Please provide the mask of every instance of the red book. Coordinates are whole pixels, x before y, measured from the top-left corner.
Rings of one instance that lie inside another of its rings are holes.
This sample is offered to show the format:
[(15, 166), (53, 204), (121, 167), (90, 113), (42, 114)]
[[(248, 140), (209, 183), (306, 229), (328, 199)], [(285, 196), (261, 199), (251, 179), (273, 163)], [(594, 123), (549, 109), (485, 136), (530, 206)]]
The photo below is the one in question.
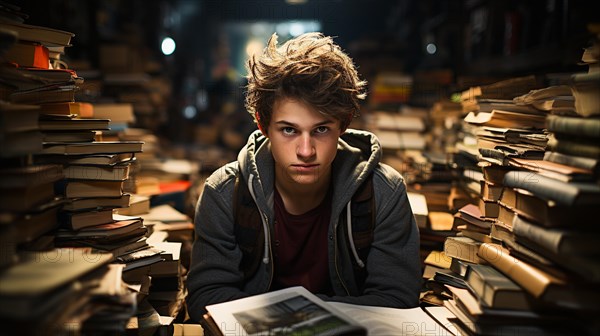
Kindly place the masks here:
[(17, 63), (19, 66), (40, 68), (45, 69), (49, 68), (49, 49), (41, 44), (16, 42), (6, 53), (5, 59), (11, 62)]

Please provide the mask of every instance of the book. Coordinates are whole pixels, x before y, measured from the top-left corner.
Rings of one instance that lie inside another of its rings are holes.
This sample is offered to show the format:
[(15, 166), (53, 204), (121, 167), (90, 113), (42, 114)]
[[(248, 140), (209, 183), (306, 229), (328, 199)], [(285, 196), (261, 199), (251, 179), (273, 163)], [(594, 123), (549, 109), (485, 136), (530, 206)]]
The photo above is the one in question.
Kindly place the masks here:
[(488, 218), (497, 218), (499, 213), (499, 209), (498, 204), (496, 201), (488, 199), (482, 198), (480, 196), (479, 200), (478, 205), (482, 216)]
[(476, 265), (476, 264), (455, 258), (451, 258), (450, 268), (448, 268), (456, 274), (464, 278), (468, 269), (469, 265)]
[(519, 215), (531, 220), (537, 224), (546, 227), (590, 227), (591, 223), (588, 219), (593, 217), (597, 210), (597, 205), (593, 204), (575, 207), (568, 205), (560, 204), (551, 200), (544, 199), (526, 190), (522, 189), (505, 187), (499, 202)]
[(0, 157), (9, 157), (22, 156), (39, 153), (42, 149), (43, 135), (38, 131), (28, 131), (24, 132), (20, 132), (5, 134), (0, 133), (0, 147), (3, 149), (0, 152)]
[(479, 113), (470, 112), (464, 119), (465, 122), (483, 126), (489, 126), (503, 128), (534, 128), (541, 129), (545, 127), (546, 114), (530, 114), (496, 110), (491, 111), (493, 112), (477, 112)]
[(107, 264), (111, 258), (110, 254), (104, 253), (94, 253), (85, 249), (69, 249), (65, 248), (41, 252), (27, 252), (22, 254), (21, 262), (4, 270), (0, 275), (0, 315), (11, 318), (31, 318), (51, 308), (64, 298), (60, 289), (75, 283), (77, 279)]
[(0, 139), (2, 134), (38, 130), (39, 126), (38, 120), (39, 116), (39, 107), (34, 105), (18, 104), (14, 104), (6, 102), (0, 100)]
[(544, 160), (553, 162), (565, 165), (579, 168), (594, 171), (598, 171), (599, 166), (598, 161), (600, 160), (596, 159), (583, 157), (570, 155), (557, 152), (547, 151), (544, 156)]
[(495, 184), (488, 181), (482, 180), (481, 181), (481, 192), (482, 198), (497, 201), (500, 197), (503, 187), (502, 185)]
[(25, 23), (11, 22), (5, 21), (0, 23), (0, 28), (12, 30), (18, 33), (19, 40), (22, 41), (38, 42), (46, 46), (69, 46), (71, 39), (74, 35), (73, 33), (56, 29), (40, 26), (24, 24)]
[(427, 228), (427, 223), (429, 211), (428, 210), (426, 200), (424, 195), (417, 193), (411, 192), (407, 192), (408, 199), (415, 219), (418, 227), (421, 228)]
[(540, 174), (528, 171), (510, 171), (504, 177), (504, 185), (508, 187), (524, 189), (542, 198), (555, 201), (559, 204), (569, 206), (574, 206), (598, 204), (600, 201), (600, 186), (594, 183), (568, 183), (547, 177)]
[(444, 252), (446, 256), (477, 264), (481, 264), (486, 262), (477, 254), (479, 247), (482, 243), (467, 237), (456, 236), (454, 237), (447, 237), (444, 243)]
[(554, 115), (549, 115), (546, 121), (548, 131), (553, 132), (593, 138), (597, 139), (600, 138), (600, 118), (582, 118)]
[(587, 117), (600, 114), (600, 97), (597, 93), (600, 86), (600, 72), (596, 72), (592, 73), (581, 73), (573, 74), (571, 78), (571, 86), (573, 94), (575, 98), (575, 105), (577, 113), (582, 116)]
[(207, 310), (213, 320), (220, 335), (227, 335), (229, 328), (236, 327), (235, 333), (239, 335), (254, 335), (288, 333), (293, 334), (328, 335), (367, 335), (367, 329), (355, 322), (348, 316), (333, 306), (320, 299), (302, 287), (292, 287), (242, 299), (206, 306)]
[(5, 60), (16, 63), (20, 66), (29, 67), (34, 67), (47, 69), (49, 66), (49, 53), (48, 48), (40, 44), (32, 43), (16, 42), (4, 55)]
[(577, 329), (576, 333), (584, 332), (579, 327), (565, 326), (565, 321), (561, 319), (541, 322), (532, 320), (526, 321), (508, 321), (496, 318), (495, 322), (482, 323), (477, 320), (477, 317), (471, 315), (465, 311), (466, 309), (459, 307), (456, 300), (445, 300), (443, 305), (454, 317), (449, 320), (453, 327), (458, 331), (457, 335), (534, 335), (557, 336), (573, 333), (573, 329)]
[(425, 124), (422, 118), (415, 116), (379, 111), (371, 112), (367, 117), (367, 122), (371, 124), (375, 129), (382, 130), (389, 130), (405, 132), (421, 132), (425, 130)]
[(122, 215), (127, 215), (132, 216), (146, 214), (150, 212), (150, 197), (141, 195), (135, 194), (131, 196), (128, 206), (120, 207), (120, 209), (115, 209), (115, 212)]
[(464, 113), (475, 112), (490, 112), (493, 110), (500, 110), (512, 112), (533, 113), (539, 113), (536, 108), (524, 105), (519, 105), (509, 99), (487, 99), (476, 99), (462, 102), (462, 110)]
[(182, 244), (181, 242), (162, 242), (158, 243), (154, 243), (153, 246), (158, 249), (162, 251), (160, 255), (163, 261), (150, 265), (149, 275), (155, 277), (164, 277), (173, 276), (177, 277), (180, 273), (180, 256), (181, 252)]
[(94, 114), (95, 118), (110, 119), (111, 124), (116, 123), (120, 124), (123, 123), (131, 123), (135, 122), (135, 117), (133, 107), (133, 105), (128, 103), (112, 104), (103, 104), (93, 104)]
[(146, 230), (141, 219), (135, 219), (119, 220), (116, 216), (113, 221), (109, 223), (102, 224), (86, 227), (76, 231), (61, 229), (56, 232), (57, 240), (65, 241), (68, 240), (89, 240), (91, 241), (112, 243), (111, 238), (119, 238), (118, 240), (125, 240), (120, 238), (125, 237), (132, 239), (134, 239), (127, 234), (136, 235), (143, 230), (143, 233), (136, 238), (136, 240), (142, 237), (146, 231)]
[(547, 177), (569, 183), (570, 182), (591, 182), (595, 181), (594, 172), (590, 170), (579, 168), (544, 160), (535, 160), (520, 158), (511, 158), (508, 163), (512, 166), (516, 167), (522, 170), (528, 170)]
[(473, 264), (468, 267), (465, 277), (467, 283), (479, 299), (480, 299), (489, 307), (499, 309), (525, 310), (531, 308), (530, 300), (522, 288), (516, 284), (510, 279), (498, 271), (494, 267), (487, 265), (479, 265)]
[(57, 131), (76, 130), (80, 131), (85, 130), (105, 130), (109, 129), (109, 119), (90, 119), (68, 118), (55, 118), (51, 119), (43, 118), (39, 122), (39, 126), (40, 130), (45, 131)]
[(128, 271), (137, 268), (158, 263), (163, 261), (160, 250), (153, 247), (148, 248), (136, 251), (126, 254), (120, 256), (116, 258), (116, 262), (117, 261), (125, 264), (124, 271)]
[(10, 101), (14, 103), (35, 104), (40, 104), (64, 102), (71, 102), (75, 100), (75, 93), (78, 88), (76, 85), (60, 85), (62, 86), (41, 87), (25, 90), (16, 91), (10, 94)]
[(63, 170), (65, 178), (71, 179), (86, 180), (120, 181), (123, 181), (129, 178), (130, 164), (126, 163), (124, 164), (119, 164), (111, 166), (97, 166), (75, 165), (67, 165)]
[(416, 149), (420, 150), (425, 149), (426, 145), (426, 141), (425, 137), (423, 133), (415, 132), (407, 132), (384, 130), (371, 130), (377, 137), (383, 149), (387, 150), (406, 149)]
[(137, 141), (97, 141), (93, 142), (71, 143), (66, 144), (64, 143), (45, 143), (43, 148), (40, 154), (59, 154), (70, 155), (93, 154), (108, 154), (131, 153), (135, 153), (142, 152), (143, 142)]
[(517, 77), (499, 81), (491, 84), (470, 87), (469, 89), (461, 93), (461, 101), (466, 101), (479, 98), (498, 99), (512, 99), (517, 96), (525, 94), (534, 89), (538, 89), (539, 85), (538, 80), (532, 75), (529, 76)]
[(79, 230), (86, 227), (94, 226), (102, 224), (111, 223), (113, 220), (112, 213), (112, 209), (105, 209), (103, 210), (84, 211), (78, 212), (70, 212), (62, 211), (59, 215), (59, 220), (62, 226), (74, 230)]
[(548, 147), (547, 149), (553, 151), (569, 155), (591, 158), (596, 160), (600, 159), (600, 147), (592, 140), (581, 138), (577, 139), (569, 138), (558, 133), (554, 133), (549, 136)]
[[(40, 107), (41, 113), (48, 114), (73, 115), (76, 115), (80, 118), (94, 118), (94, 107), (91, 103), (81, 102), (61, 102), (63, 103), (58, 103), (42, 104)], [(104, 118), (97, 118), (100, 119), (106, 119)]]
[(59, 142), (70, 143), (91, 142), (96, 139), (96, 133), (93, 131), (47, 131), (42, 133), (43, 135), (43, 143), (55, 143)]
[(534, 323), (542, 321), (546, 322), (547, 319), (552, 319), (558, 317), (553, 314), (535, 312), (534, 310), (528, 309), (519, 310), (509, 309), (499, 309), (488, 305), (473, 294), (471, 290), (453, 287), (449, 287), (457, 307), (471, 317), (474, 322), (480, 322), (501, 324), (510, 323)]
[(186, 215), (178, 211), (170, 205), (166, 204), (161, 205), (152, 207), (149, 213), (143, 216), (144, 220), (151, 221), (159, 221), (165, 223), (182, 222), (186, 222), (190, 219)]
[(504, 178), (505, 174), (516, 169), (513, 167), (496, 164), (492, 164), (487, 162), (479, 162), (478, 164), (481, 168), (483, 172), (485, 180), (491, 183), (502, 185)]
[(482, 128), (478, 129), (476, 135), (478, 138), (485, 137), (498, 140), (502, 140), (508, 143), (520, 143), (544, 146), (548, 140), (544, 130), (536, 129), (501, 128), (497, 127), (483, 126)]
[(572, 94), (571, 87), (567, 85), (557, 85), (529, 91), (528, 93), (513, 98), (513, 100), (516, 104), (525, 105), (531, 105), (535, 104), (540, 101), (544, 101), (555, 97), (566, 96), (571, 96)]
[(519, 216), (516, 216), (511, 224), (512, 230), (518, 239), (523, 238), (535, 243), (535, 245), (555, 254), (574, 255), (580, 255), (585, 254), (590, 255), (597, 254), (600, 250), (598, 243), (600, 240), (600, 235), (596, 232), (583, 232), (575, 230), (571, 230), (556, 228), (545, 228), (534, 224)]
[(6, 188), (10, 189), (15, 188), (25, 188), (49, 182), (53, 182), (62, 179), (64, 175), (62, 166), (53, 164), (47, 164), (43, 165), (29, 165), (21, 167), (5, 168), (0, 169), (0, 188)]
[(435, 250), (430, 252), (427, 256), (424, 261), (424, 264), (433, 266), (444, 269), (449, 269), (452, 258), (449, 257), (444, 254), (444, 252), (440, 251), (435, 251)]
[[(335, 302), (325, 302), (301, 287), (292, 287), (286, 289), (257, 295), (242, 299), (207, 306), (208, 313), (204, 318), (208, 323), (202, 323), (206, 333), (208, 328), (215, 335), (226, 335), (231, 332), (240, 335), (249, 335), (266, 334), (269, 329), (273, 331), (283, 329), (287, 324), (292, 327), (285, 329), (287, 335), (295, 331), (306, 331), (305, 335), (401, 335), (426, 331), (441, 335), (447, 332), (443, 325), (437, 322), (419, 307), (410, 309), (400, 309), (372, 306), (367, 306)], [(270, 316), (274, 317), (272, 326), (267, 326), (262, 323), (255, 325), (247, 325), (246, 321), (263, 321)], [(268, 329), (261, 333), (253, 331), (257, 329)], [(298, 314), (294, 312), (307, 312)]]
[(459, 225), (465, 222), (479, 227), (485, 230), (489, 231), (492, 221), (493, 220), (487, 219), (483, 216), (479, 207), (473, 204), (467, 204), (459, 209), (457, 213), (454, 215), (455, 219), (455, 225)]
[[(124, 208), (128, 207), (130, 200), (131, 194), (123, 194), (119, 197), (102, 197), (80, 198), (72, 198), (67, 200), (63, 206), (63, 210), (72, 211), (76, 211), (96, 209), (101, 209), (108, 208), (112, 209), (119, 208)], [(123, 215), (127, 214), (121, 213)]]
[(63, 195), (68, 198), (102, 197), (121, 197), (123, 182), (121, 181), (105, 181), (83, 180), (61, 180), (55, 184), (55, 190), (58, 194)]
[(61, 163), (65, 165), (80, 165), (103, 166), (110, 166), (122, 163), (130, 162), (131, 163), (135, 162), (135, 153), (126, 153), (104, 154), (93, 154), (71, 155), (62, 155), (58, 154), (54, 155), (39, 155), (34, 158), (35, 163)]
[(34, 210), (39, 206), (48, 202), (55, 197), (54, 190), (54, 181), (50, 181), (46, 182), (40, 181), (40, 183), (22, 187), (12, 188), (12, 187), (0, 189), (0, 211), (21, 212), (26, 212)]
[(512, 256), (508, 250), (497, 244), (489, 244), (485, 243), (480, 246), (478, 255), (511, 279), (534, 297), (549, 304), (554, 304), (558, 306), (580, 309), (587, 307), (597, 307), (597, 303), (600, 298), (600, 294), (589, 290), (574, 283), (569, 283), (539, 269), (534, 267), (527, 263)]

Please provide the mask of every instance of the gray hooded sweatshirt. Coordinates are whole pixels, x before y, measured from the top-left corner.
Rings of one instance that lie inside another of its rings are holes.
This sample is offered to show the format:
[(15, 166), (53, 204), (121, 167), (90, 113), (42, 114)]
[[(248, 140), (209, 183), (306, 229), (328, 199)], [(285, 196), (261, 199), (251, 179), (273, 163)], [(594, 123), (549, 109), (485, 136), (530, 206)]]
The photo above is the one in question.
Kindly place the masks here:
[[(328, 250), (330, 281), (335, 295), (328, 297), (320, 294), (321, 299), (364, 305), (404, 308), (415, 307), (418, 303), (421, 275), (419, 256), (419, 234), (407, 196), (404, 180), (398, 172), (385, 164), (380, 163), (381, 147), (376, 137), (367, 131), (347, 130), (338, 141), (338, 150), (332, 166), (333, 191)], [(228, 301), (266, 292), (270, 290), (274, 272), (271, 241), (273, 236), (274, 214), (273, 206), (274, 190), (274, 161), (269, 148), (269, 141), (259, 130), (250, 135), (245, 147), (240, 151), (237, 161), (228, 164), (215, 171), (205, 182), (204, 190), (196, 208), (195, 223), (196, 239), (193, 246), (191, 267), (187, 279), (188, 296), (187, 300), (189, 315), (194, 321), (200, 321), (207, 305)], [(248, 280), (244, 282), (244, 275), (239, 266), (242, 258), (242, 252), (237, 244), (234, 229), (232, 205), (236, 175), (240, 170), (262, 216), (265, 241), (262, 251), (262, 262), (257, 272)], [(352, 196), (356, 189), (372, 173), (376, 209), (374, 237), (367, 260), (362, 260), (347, 247), (348, 237), (341, 237), (338, 222), (340, 215), (346, 216)], [(353, 260), (367, 268), (367, 276), (364, 290), (360, 293), (354, 279), (352, 264)]]

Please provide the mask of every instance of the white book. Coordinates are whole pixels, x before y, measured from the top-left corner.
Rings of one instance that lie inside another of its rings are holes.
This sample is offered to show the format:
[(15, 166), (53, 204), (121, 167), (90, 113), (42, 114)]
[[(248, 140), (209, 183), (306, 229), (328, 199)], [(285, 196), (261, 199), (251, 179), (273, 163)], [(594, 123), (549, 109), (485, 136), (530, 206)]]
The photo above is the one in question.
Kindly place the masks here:
[(354, 322), (351, 318), (302, 287), (291, 287), (280, 290), (222, 303), (206, 306), (207, 310), (223, 335), (235, 334), (240, 336), (255, 335), (297, 334), (308, 335), (366, 335), (368, 330)]

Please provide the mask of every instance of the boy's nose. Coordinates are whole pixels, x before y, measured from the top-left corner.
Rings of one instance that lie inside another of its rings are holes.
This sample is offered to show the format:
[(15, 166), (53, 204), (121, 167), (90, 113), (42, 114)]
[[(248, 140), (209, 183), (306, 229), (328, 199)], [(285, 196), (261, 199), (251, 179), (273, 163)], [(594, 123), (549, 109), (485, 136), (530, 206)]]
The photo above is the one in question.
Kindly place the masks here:
[(305, 158), (309, 158), (315, 154), (315, 149), (312, 138), (308, 135), (304, 135), (300, 137), (299, 142), (297, 146), (296, 153), (299, 157)]

